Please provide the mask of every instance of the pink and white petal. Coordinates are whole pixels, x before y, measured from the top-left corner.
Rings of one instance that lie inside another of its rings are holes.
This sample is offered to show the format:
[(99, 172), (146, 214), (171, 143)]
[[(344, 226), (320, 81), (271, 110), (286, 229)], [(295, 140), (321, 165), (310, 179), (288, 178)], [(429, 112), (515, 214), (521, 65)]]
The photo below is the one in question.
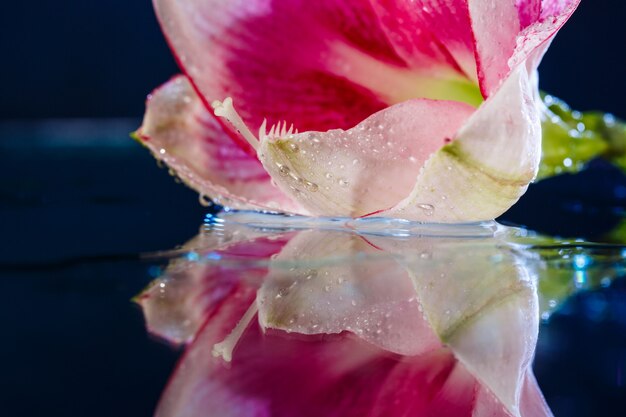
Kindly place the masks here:
[(193, 340), (201, 326), (229, 299), (240, 297), (242, 293), (254, 292), (262, 283), (268, 268), (252, 265), (244, 269), (205, 260), (208, 254), (226, 262), (236, 260), (239, 264), (257, 261), (266, 261), (286, 244), (293, 235), (267, 232), (258, 232), (253, 229), (233, 223), (222, 231), (201, 234), (183, 246), (181, 253), (192, 252), (197, 260), (189, 260), (185, 257), (173, 260), (161, 276), (154, 280), (148, 288), (134, 299), (141, 306), (148, 330), (153, 334), (173, 344), (183, 344)]
[(143, 123), (137, 134), (143, 144), (148, 147), (156, 158), (169, 166), (181, 180), (204, 196), (210, 198), (218, 204), (226, 204), (234, 208), (245, 209), (265, 209), (304, 213), (300, 206), (271, 184), (271, 179), (255, 156), (251, 156), (237, 146), (199, 99), (186, 77), (178, 75), (156, 90), (149, 96)]
[[(155, 7), (164, 32), (182, 67), (202, 96), (205, 104), (231, 96), (238, 105), (244, 122), (255, 132), (266, 117), (270, 125), (285, 120), (295, 124), (300, 130), (323, 130), (351, 127), (373, 113), (386, 107), (385, 103), (367, 88), (349, 79), (350, 73), (354, 71), (361, 73), (367, 69), (355, 67), (348, 57), (364, 55), (398, 70), (405, 66), (388, 42), (369, 3), (357, 0), (284, 1), (280, 0), (192, 0), (188, 1), (154, 0)], [(392, 71), (389, 80), (393, 81), (398, 72)]]
[(536, 70), (540, 62), (542, 57), (556, 34), (572, 15), (575, 11), (581, 0), (543, 0), (540, 14), (536, 20), (531, 22), (517, 37), (515, 50), (509, 61), (510, 68), (515, 68), (525, 62), (529, 72)]
[(184, 355), (157, 408), (156, 417), (294, 417), (349, 417), (403, 415), (429, 415), (445, 417), (468, 417), (473, 405), (472, 391), (476, 381), (465, 373), (455, 372), (459, 365), (448, 350), (442, 349), (417, 357), (400, 357), (383, 352), (356, 338), (345, 336), (292, 336), (279, 332), (262, 333), (258, 326), (249, 326), (241, 338), (232, 363), (227, 365), (212, 355), (212, 346), (223, 337), (228, 324), (232, 324), (231, 306), (227, 306), (218, 312), (215, 319), (204, 328), (198, 338)]
[(551, 40), (574, 12), (581, 0), (508, 0), (489, 2), (481, 0), (468, 0), (473, 31), (476, 42), (476, 55), (480, 85), (484, 96), (488, 97), (496, 91), (500, 85), (516, 67), (525, 63), (529, 72), (533, 72), (538, 67), (541, 58)]
[(473, 112), (475, 108), (460, 102), (426, 100), (422, 99), (404, 102), (390, 107), (371, 116), (347, 131), (337, 129), (326, 132), (307, 132), (299, 134), (280, 132), (262, 138), (259, 155), (261, 161), (279, 188), (287, 195), (312, 214), (358, 217), (389, 208), (398, 203), (410, 193), (425, 162), (451, 139)]
[(423, 221), (450, 223), (488, 220), (498, 217), (515, 203), (525, 191), (537, 172), (540, 159), (541, 145), (541, 128), (539, 118), (539, 105), (536, 101), (535, 83), (530, 79), (525, 67), (519, 67), (491, 97), (479, 108), (456, 134), (456, 140), (435, 153), (425, 164), (410, 195), (383, 215)]
[(438, 71), (445, 71), (454, 70), (473, 81), (478, 81), (474, 53), (474, 41), (467, 3), (467, 0), (372, 0), (373, 5), (381, 20), (382, 25), (391, 42), (400, 56), (414, 69), (434, 69)]
[(525, 377), (524, 384), (522, 389), (520, 405), (520, 413), (522, 417), (552, 417), (553, 415), (548, 405), (547, 404), (530, 366)]
[(542, 5), (542, 0), (515, 0), (515, 5), (517, 9), (519, 16), (520, 27), (522, 30), (539, 20), (541, 15)]
[(478, 77), (482, 92), (485, 97), (489, 97), (500, 85), (510, 72), (508, 62), (514, 51), (516, 38), (520, 31), (520, 17), (513, 0), (486, 1), (482, 0), (467, 0), (476, 48), (476, 56), (478, 71)]
[[(334, 231), (309, 230), (301, 232), (287, 244), (273, 260), (267, 278), (258, 293), (259, 321), (262, 327), (282, 330), (302, 334), (337, 334), (347, 331), (384, 350), (403, 355), (420, 355), (440, 347), (441, 343), (422, 314), (420, 303), (416, 296), (412, 281), (405, 268), (390, 256), (384, 257), (382, 253), (361, 236), (350, 233)], [(320, 265), (322, 259), (328, 260)]]
[[(501, 410), (497, 414), (502, 414), (503, 405), (507, 410), (506, 414), (519, 416), (521, 405), (524, 401), (522, 393), (537, 341), (539, 316), (536, 279), (526, 260), (521, 261), (515, 253), (511, 252), (504, 240), (497, 234), (493, 237), (475, 238), (471, 239), (454, 237), (423, 238), (419, 241), (394, 239), (377, 236), (368, 237), (372, 244), (402, 259), (414, 282), (415, 292), (421, 304), (426, 319), (442, 342), (452, 350), (455, 356), (486, 390), (486, 395), (480, 401), (479, 409)], [(461, 226), (468, 229), (479, 226)]]

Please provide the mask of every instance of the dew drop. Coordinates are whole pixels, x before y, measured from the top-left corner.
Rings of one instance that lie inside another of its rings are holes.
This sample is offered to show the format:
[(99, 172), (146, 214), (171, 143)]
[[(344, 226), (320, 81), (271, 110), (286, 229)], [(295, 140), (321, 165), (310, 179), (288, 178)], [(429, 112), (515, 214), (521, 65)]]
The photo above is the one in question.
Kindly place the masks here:
[(333, 176), (330, 172), (326, 172), (325, 174), (325, 178), (330, 180), (331, 178), (332, 180)]
[(159, 150), (159, 152), (162, 156), (163, 155), (166, 153), (166, 150), (162, 148)]
[(425, 204), (421, 203), (423, 204), (418, 204), (418, 208), (419, 208), (424, 211), (424, 212), (427, 216), (431, 216), (434, 214), (435, 208), (433, 205), (429, 204)]
[(305, 185), (306, 189), (312, 192), (316, 192), (319, 190), (319, 186), (317, 184), (307, 181), (306, 180)]
[(290, 170), (289, 167), (279, 163), (277, 163), (278, 171), (279, 169), (279, 174), (284, 177), (288, 176), (290, 174)]
[(209, 207), (212, 205), (212, 201), (206, 196), (202, 194), (200, 194), (199, 197), (199, 203), (204, 207)]
[(289, 149), (293, 152), (295, 153), (299, 152), (300, 149), (298, 145), (294, 142), (289, 142), (288, 145)]
[(343, 178), (340, 178), (338, 181), (339, 185), (343, 187), (347, 187), (349, 184), (347, 180)]

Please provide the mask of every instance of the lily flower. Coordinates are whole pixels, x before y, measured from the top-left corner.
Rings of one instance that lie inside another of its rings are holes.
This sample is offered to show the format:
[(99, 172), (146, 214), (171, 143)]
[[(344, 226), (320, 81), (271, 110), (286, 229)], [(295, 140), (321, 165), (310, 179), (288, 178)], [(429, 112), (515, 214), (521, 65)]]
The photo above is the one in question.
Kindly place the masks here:
[[(353, 416), (420, 415), (463, 416), (551, 416), (532, 373), (531, 364), (537, 341), (539, 318), (535, 257), (525, 255), (521, 247), (510, 245), (508, 228), (497, 228), (487, 235), (484, 225), (457, 226), (431, 236), (404, 239), (320, 228), (293, 232), (265, 227), (256, 229), (237, 222), (250, 220), (242, 212), (224, 216), (218, 230), (185, 246), (186, 255), (172, 263), (163, 276), (139, 298), (152, 333), (189, 345), (158, 406), (156, 416)], [(249, 240), (242, 238), (244, 226), (253, 234)]]
[(376, 215), (434, 222), (457, 222), (493, 219), (514, 204), (537, 174), (541, 150), (540, 101), (538, 96), (536, 69), (553, 36), (574, 11), (580, 0), (318, 0), (153, 0), (164, 33), (185, 75), (172, 79), (149, 96), (145, 120), (136, 135), (187, 184), (218, 203), (238, 208), (267, 209), (299, 214), (359, 217)]

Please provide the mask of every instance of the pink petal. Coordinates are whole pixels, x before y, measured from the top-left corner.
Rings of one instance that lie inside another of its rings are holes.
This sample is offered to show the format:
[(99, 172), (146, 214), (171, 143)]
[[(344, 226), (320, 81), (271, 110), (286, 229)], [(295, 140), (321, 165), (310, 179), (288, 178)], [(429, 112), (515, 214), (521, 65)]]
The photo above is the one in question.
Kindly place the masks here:
[(418, 1), (404, 0), (373, 0), (374, 7), (381, 20), (382, 26), (399, 55), (414, 68), (433, 67), (438, 70), (454, 69), (471, 80), (477, 80), (474, 52), (474, 42), (467, 4), (465, 0), (422, 0)]
[(165, 33), (182, 67), (205, 99), (205, 104), (231, 96), (239, 106), (243, 119), (252, 130), (257, 130), (265, 117), (270, 125), (286, 120), (294, 124), (301, 130), (321, 130), (350, 127), (386, 106), (369, 90), (347, 79), (338, 69), (350, 66), (352, 62), (346, 62), (345, 54), (369, 57), (368, 61), (383, 62), (399, 69), (403, 64), (389, 45), (368, 3), (356, 0), (333, 1), (329, 0), (312, 1), (304, 0), (283, 1), (263, 0), (192, 0), (184, 2), (169, 0), (154, 0), (155, 7)]
[(541, 14), (542, 4), (542, 0), (516, 0), (515, 5), (517, 7), (521, 29), (524, 29), (534, 23), (540, 18)]
[[(464, 366), (480, 383), (485, 392), (480, 403), (483, 408), (501, 410), (504, 406), (511, 415), (518, 416), (526, 401), (539, 401), (525, 398), (522, 392), (526, 377), (532, 372), (530, 367), (536, 346), (539, 318), (536, 282), (527, 259), (521, 259), (508, 248), (505, 240), (500, 238), (464, 239), (448, 237), (400, 240), (374, 236), (369, 239), (376, 246), (399, 257), (413, 278), (415, 291), (428, 321), (435, 332)], [(427, 255), (415, 258), (415, 252)], [(548, 411), (535, 415), (550, 415)]]
[(143, 124), (138, 133), (144, 145), (150, 149), (155, 157), (168, 165), (180, 179), (203, 195), (221, 204), (226, 204), (235, 208), (274, 209), (279, 208), (285, 211), (302, 211), (300, 207), (273, 186), (270, 178), (255, 156), (251, 156), (240, 148), (225, 132), (212, 115), (206, 109), (192, 88), (186, 77), (177, 76), (153, 92), (149, 98)]
[(262, 139), (259, 155), (265, 167), (281, 190), (312, 214), (358, 217), (389, 208), (399, 202), (410, 193), (423, 166), (432, 154), (449, 142), (473, 111), (471, 106), (459, 102), (423, 100), (409, 100), (390, 107), (373, 115), (349, 130), (332, 130), (325, 133), (313, 132), (291, 135), (278, 134), (274, 137)]
[[(180, 251), (193, 253), (198, 260), (188, 261), (182, 259), (172, 262), (161, 276), (135, 299), (142, 308), (148, 330), (153, 334), (175, 344), (182, 344), (193, 340), (200, 327), (225, 303), (234, 298), (241, 297), (243, 293), (255, 292), (262, 283), (268, 269), (251, 265), (244, 269), (227, 264), (234, 261), (241, 265), (247, 262), (264, 261), (280, 251), (291, 236), (264, 232), (257, 232), (247, 227), (231, 224), (223, 234), (215, 232), (201, 234), (185, 245)], [(219, 263), (200, 260), (208, 255), (223, 260)]]
[(478, 70), (478, 75), (483, 95), (488, 98), (508, 75), (510, 71), (508, 60), (514, 53), (516, 36), (520, 31), (520, 25), (518, 12), (512, 0), (499, 1), (467, 0), (472, 23), (472, 28), (476, 45), (476, 55)]
[(530, 369), (525, 376), (521, 394), (520, 413), (522, 417), (552, 417), (552, 413), (545, 400), (534, 375)]
[(230, 311), (224, 310), (206, 327), (185, 354), (161, 400), (155, 415), (159, 417), (205, 417), (209, 416), (230, 417), (349, 417), (403, 415), (469, 416), (474, 404), (473, 393), (476, 381), (456, 363), (448, 350), (441, 349), (424, 356), (403, 358), (388, 355), (355, 338), (343, 336), (321, 338), (300, 336), (292, 337), (274, 332), (263, 335), (257, 326), (248, 327), (240, 342), (232, 363), (228, 366), (212, 355), (211, 346), (223, 337), (229, 320)]
[(580, 0), (514, 0), (487, 2), (482, 0), (468, 0), (473, 31), (476, 42), (476, 53), (481, 90), (486, 97), (490, 96), (517, 66), (528, 60), (527, 68), (530, 73), (538, 67), (540, 59), (553, 37), (575, 10)]
[(532, 16), (535, 20), (530, 20), (528, 25), (518, 36), (514, 52), (510, 59), (509, 64), (511, 68), (521, 65), (525, 62), (530, 71), (535, 70), (538, 66), (543, 55), (550, 44), (551, 40), (571, 16), (579, 5), (580, 0), (542, 0), (541, 11), (537, 16), (535, 5), (535, 10)]

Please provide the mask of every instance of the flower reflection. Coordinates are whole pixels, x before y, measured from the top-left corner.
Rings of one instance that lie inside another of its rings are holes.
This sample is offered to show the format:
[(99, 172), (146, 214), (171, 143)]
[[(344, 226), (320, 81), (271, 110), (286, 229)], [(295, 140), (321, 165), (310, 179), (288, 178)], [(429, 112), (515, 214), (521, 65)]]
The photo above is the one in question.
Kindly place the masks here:
[(507, 244), (511, 231), (482, 225), (452, 226), (437, 230), (437, 236), (389, 237), (334, 226), (297, 230), (276, 227), (252, 228), (237, 222), (239, 214), (233, 213), (189, 243), (181, 253), (196, 255), (176, 258), (158, 280), (138, 298), (152, 332), (171, 341), (190, 343), (162, 398), (156, 414), (160, 416), (434, 416), (537, 416), (550, 415), (530, 368), (536, 344), (539, 319), (538, 299), (532, 259), (518, 246)]

